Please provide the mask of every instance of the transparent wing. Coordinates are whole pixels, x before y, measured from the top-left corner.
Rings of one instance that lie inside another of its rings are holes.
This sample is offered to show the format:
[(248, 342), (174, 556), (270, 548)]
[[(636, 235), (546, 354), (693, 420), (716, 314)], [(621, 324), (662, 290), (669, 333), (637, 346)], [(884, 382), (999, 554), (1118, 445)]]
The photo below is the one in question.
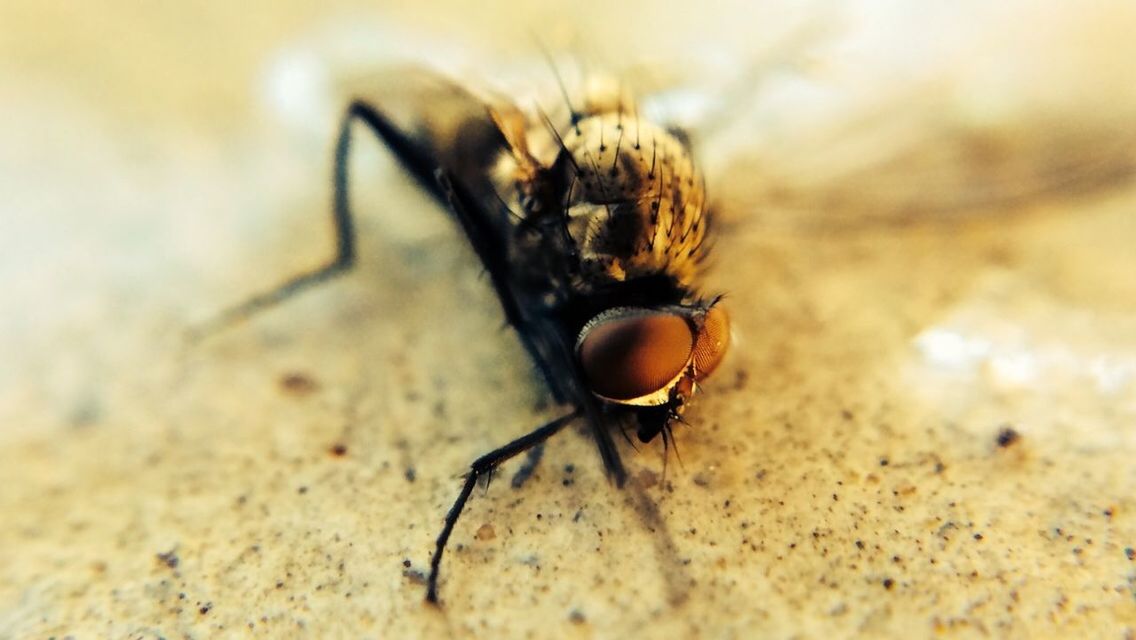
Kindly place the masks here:
[(1103, 194), (1136, 178), (1136, 91), (1128, 61), (1136, 58), (1136, 7), (1116, 2), (1067, 5), (1047, 4), (1043, 10), (1020, 4), (991, 8), (928, 8), (916, 19), (899, 7), (858, 6), (838, 18), (820, 19), (773, 43), (743, 63), (723, 63), (728, 56), (687, 56), (665, 73), (624, 72), (644, 84), (656, 85), (643, 101), (644, 109), (689, 131), (710, 180), (721, 223), (749, 228), (824, 229), (940, 223), (974, 216), (1020, 211), (1045, 204)]

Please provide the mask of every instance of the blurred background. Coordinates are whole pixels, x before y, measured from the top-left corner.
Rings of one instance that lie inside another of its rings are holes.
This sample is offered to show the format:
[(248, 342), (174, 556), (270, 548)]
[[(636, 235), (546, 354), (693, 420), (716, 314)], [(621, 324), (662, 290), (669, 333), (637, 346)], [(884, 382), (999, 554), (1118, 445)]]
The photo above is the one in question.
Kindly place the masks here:
[[(691, 635), (978, 632), (1019, 635), (1135, 633), (1136, 465), (1136, 83), (1131, 82), (1136, 10), (1130, 2), (795, 3), (487, 3), (279, 2), (81, 5), (8, 0), (0, 8), (0, 508), (12, 519), (0, 539), (0, 636), (313, 632), (317, 635), (542, 630), (551, 619), (582, 635)], [(629, 454), (644, 470), (632, 499), (608, 487), (586, 439), (569, 436), (524, 494), (499, 487), (477, 499), (446, 568), (447, 616), (419, 609), (421, 572), (456, 475), (473, 456), (537, 423), (547, 407), (467, 248), (438, 209), (404, 180), (378, 145), (360, 141), (355, 168), (364, 260), (353, 276), (191, 347), (185, 331), (231, 305), (329, 257), (333, 247), (328, 220), (330, 148), (342, 105), (385, 65), (419, 62), (527, 106), (557, 99), (541, 46), (554, 52), (570, 86), (592, 70), (611, 70), (641, 92), (645, 113), (689, 130), (722, 222), (712, 286), (729, 292), (737, 329), (735, 358), (679, 440), (685, 464), (657, 483), (658, 453)], [(566, 523), (531, 525), (544, 504), (609, 532), (603, 547)], [(317, 506), (288, 503), (320, 482), (329, 489)], [(327, 457), (334, 444), (349, 446), (345, 461)], [(183, 562), (154, 561), (173, 548)], [(579, 468), (573, 489), (561, 469)], [(1016, 434), (1009, 452), (997, 435)]]

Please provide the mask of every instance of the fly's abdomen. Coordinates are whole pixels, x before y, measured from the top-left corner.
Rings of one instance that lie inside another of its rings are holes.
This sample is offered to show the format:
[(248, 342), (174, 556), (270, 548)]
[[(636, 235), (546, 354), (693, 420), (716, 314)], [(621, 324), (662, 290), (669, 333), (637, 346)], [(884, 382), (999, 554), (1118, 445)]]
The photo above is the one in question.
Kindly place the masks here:
[(570, 233), (577, 246), (586, 282), (619, 281), (665, 272), (681, 284), (690, 285), (696, 276), (703, 253), (708, 216), (703, 179), (685, 145), (674, 134), (623, 111), (613, 111), (584, 117), (563, 136), (565, 150), (571, 155), (575, 173), (566, 197)]

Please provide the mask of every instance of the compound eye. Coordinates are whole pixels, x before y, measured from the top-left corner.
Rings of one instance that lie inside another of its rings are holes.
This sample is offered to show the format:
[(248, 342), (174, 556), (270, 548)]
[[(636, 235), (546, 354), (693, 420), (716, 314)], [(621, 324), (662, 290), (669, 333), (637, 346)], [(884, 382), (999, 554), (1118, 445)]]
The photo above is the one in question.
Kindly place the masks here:
[(729, 347), (730, 331), (728, 315), (722, 307), (717, 305), (710, 308), (705, 315), (703, 323), (696, 340), (693, 356), (696, 380), (701, 381), (712, 373), (722, 361)]
[(690, 360), (694, 343), (692, 331), (685, 317), (669, 313), (627, 309), (606, 318), (601, 317), (586, 327), (578, 342), (578, 355), (592, 391), (599, 396), (615, 401), (630, 401), (661, 391), (683, 372)]

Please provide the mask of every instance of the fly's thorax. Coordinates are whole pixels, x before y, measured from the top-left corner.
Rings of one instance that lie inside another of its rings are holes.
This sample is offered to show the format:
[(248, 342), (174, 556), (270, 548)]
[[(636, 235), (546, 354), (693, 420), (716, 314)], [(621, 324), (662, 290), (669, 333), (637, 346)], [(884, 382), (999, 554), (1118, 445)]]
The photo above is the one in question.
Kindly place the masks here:
[(577, 247), (585, 283), (618, 281), (665, 272), (684, 285), (690, 285), (696, 276), (708, 222), (703, 178), (686, 146), (668, 130), (618, 110), (583, 118), (563, 134), (564, 153), (568, 155), (571, 173), (565, 200), (570, 235)]
[(527, 114), (512, 104), (498, 104), (489, 110), (507, 145), (490, 174), (500, 200), (513, 214), (518, 237), (514, 238), (515, 264), (530, 265), (529, 271), (549, 273), (581, 294), (644, 277), (665, 276), (679, 289), (696, 290), (698, 272), (707, 254), (706, 238), (709, 217), (703, 177), (683, 139), (665, 128), (638, 117), (634, 103), (617, 82), (600, 78), (590, 84), (578, 109), (564, 117)]

